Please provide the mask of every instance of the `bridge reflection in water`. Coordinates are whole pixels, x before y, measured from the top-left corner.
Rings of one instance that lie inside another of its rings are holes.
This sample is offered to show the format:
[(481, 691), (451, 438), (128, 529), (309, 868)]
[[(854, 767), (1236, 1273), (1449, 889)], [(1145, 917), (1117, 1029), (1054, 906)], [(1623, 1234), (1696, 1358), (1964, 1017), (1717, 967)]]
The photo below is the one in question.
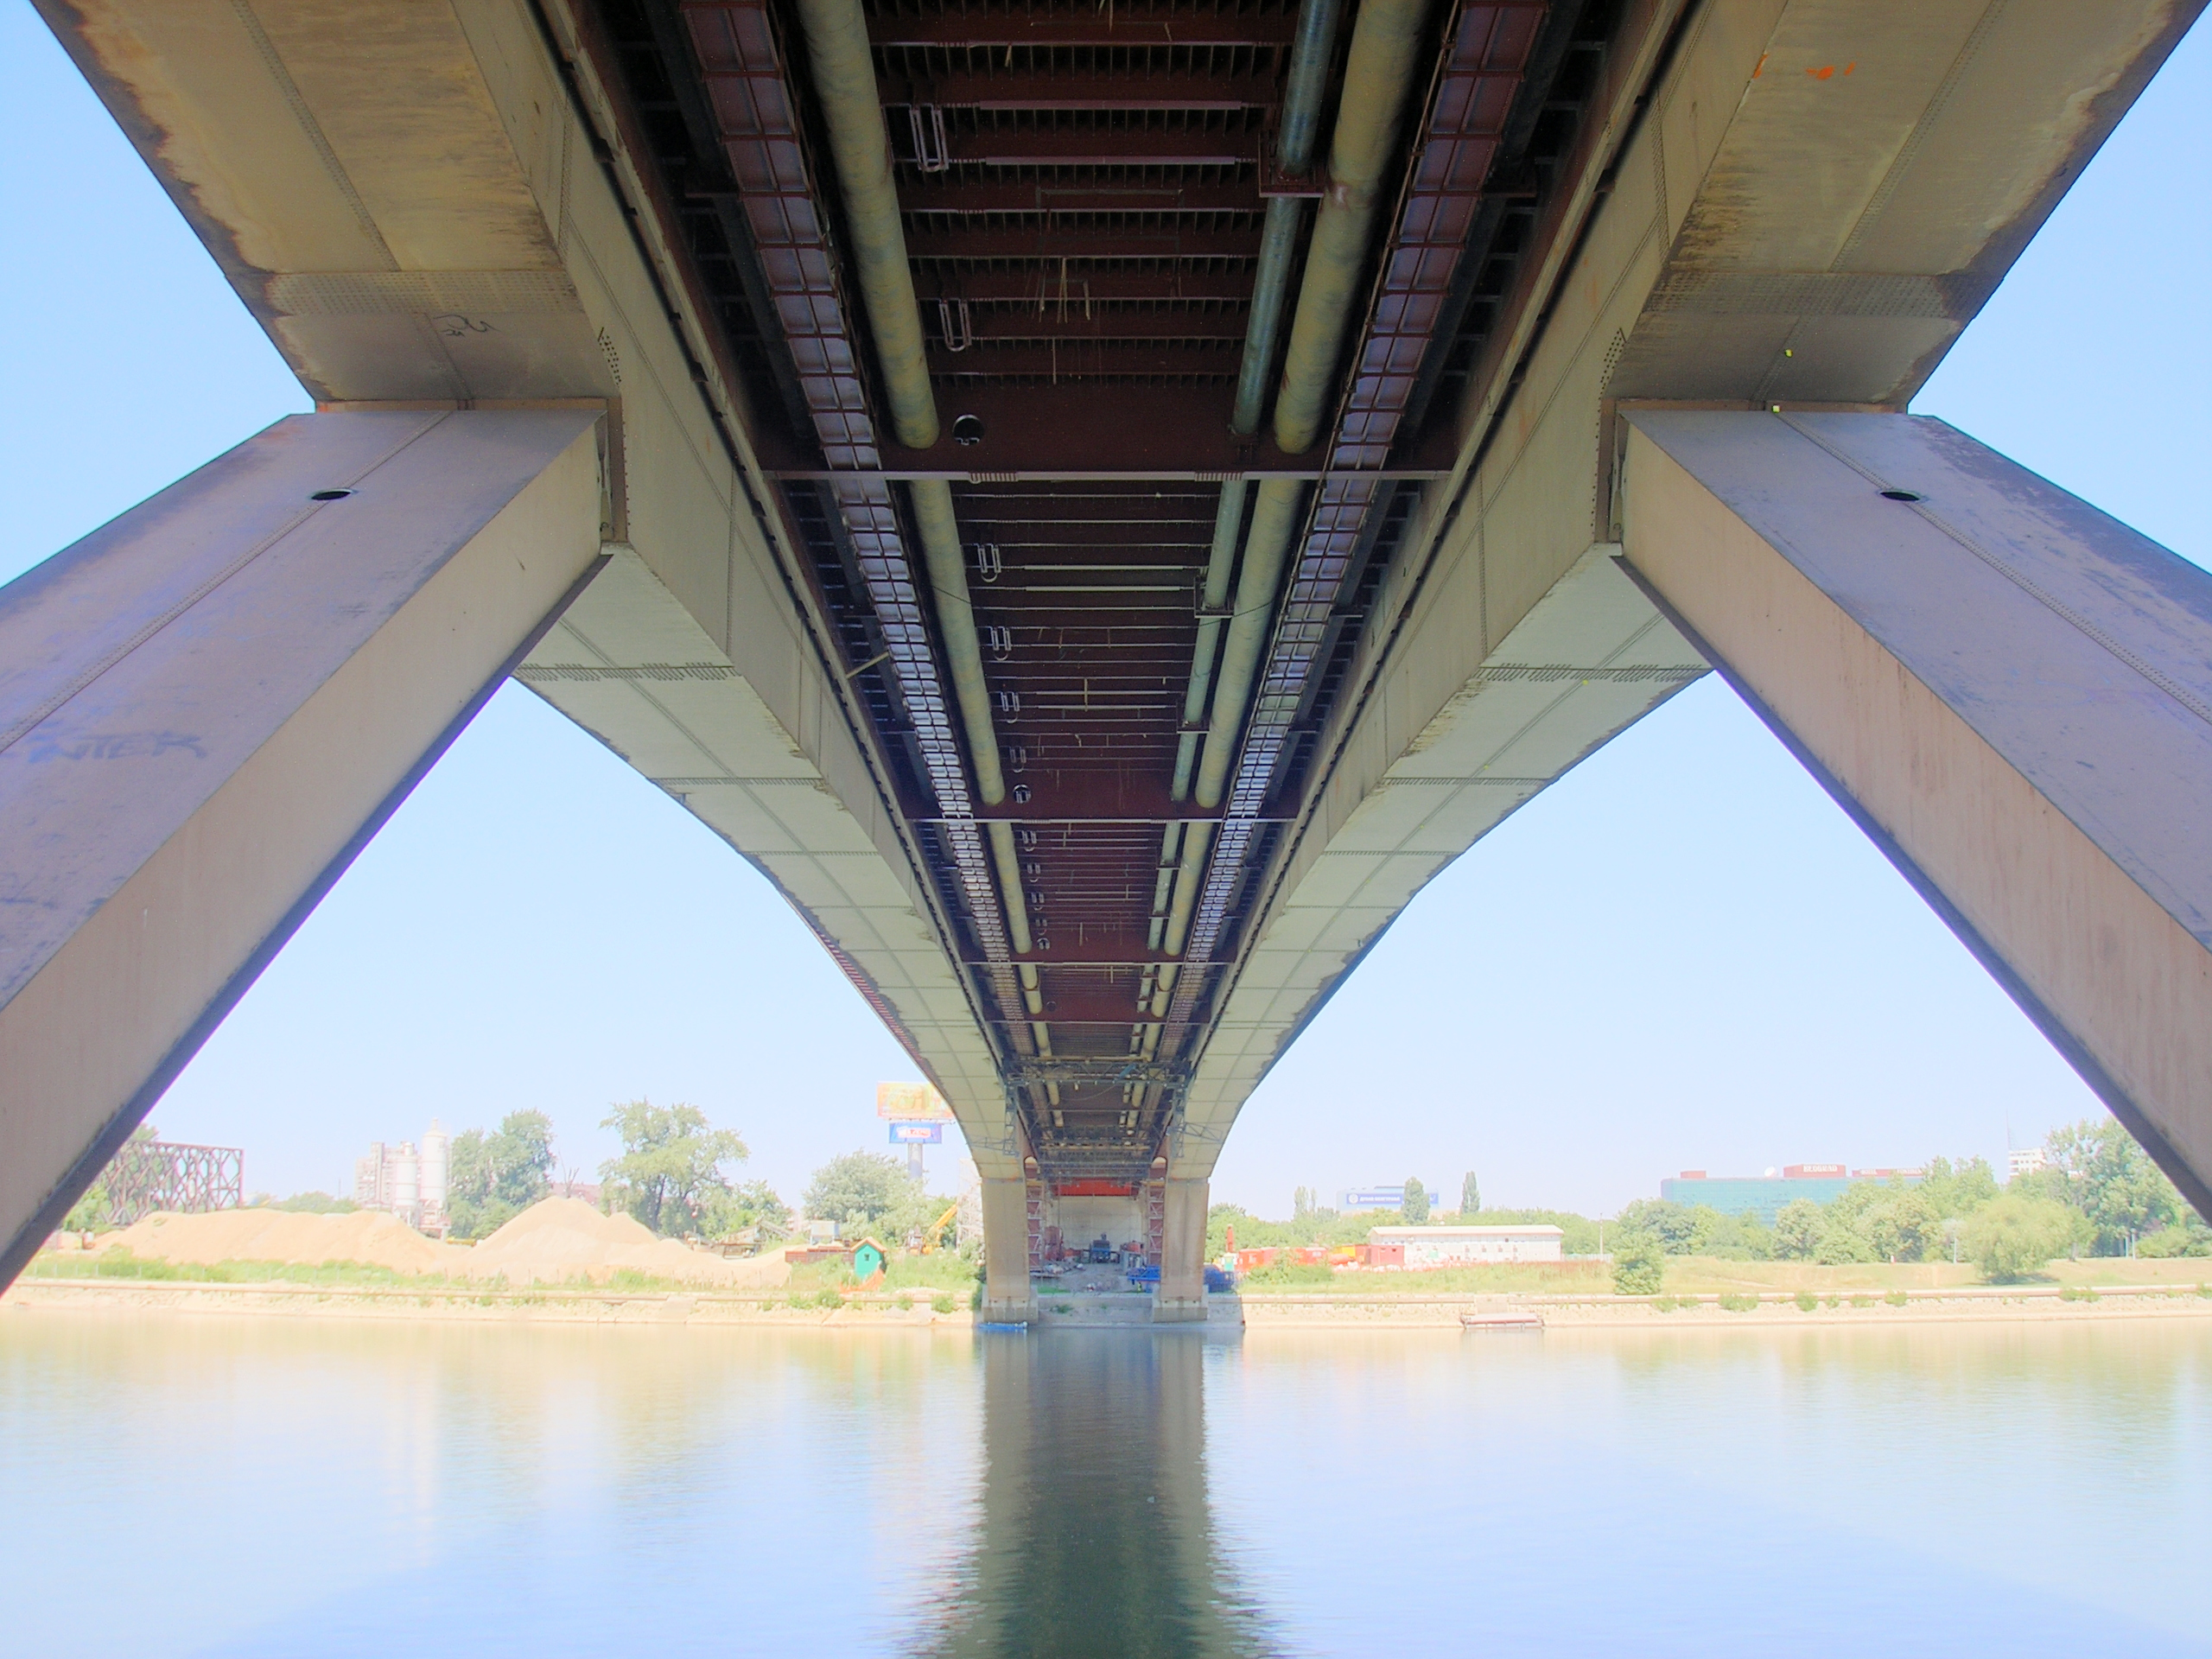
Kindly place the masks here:
[(996, 1337), (982, 1340), (985, 1462), (974, 1548), (914, 1652), (954, 1659), (1094, 1655), (1207, 1659), (1281, 1651), (1281, 1635), (1239, 1580), (1237, 1554), (1217, 1529), (1207, 1492), (1205, 1373), (1211, 1343), (1198, 1333), (1063, 1330), (1041, 1338)]

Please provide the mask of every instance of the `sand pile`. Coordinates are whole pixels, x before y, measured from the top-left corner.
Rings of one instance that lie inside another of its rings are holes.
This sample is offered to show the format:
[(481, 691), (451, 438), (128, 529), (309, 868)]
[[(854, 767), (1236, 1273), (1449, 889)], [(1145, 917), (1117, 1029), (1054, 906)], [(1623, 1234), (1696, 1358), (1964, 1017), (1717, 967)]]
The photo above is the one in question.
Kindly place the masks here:
[(670, 1239), (659, 1238), (628, 1215), (604, 1215), (580, 1199), (550, 1198), (532, 1205), (467, 1252), (459, 1271), (474, 1279), (504, 1277), (512, 1284), (588, 1278), (601, 1282), (621, 1268), (693, 1284), (747, 1287), (785, 1283), (789, 1272), (780, 1255), (729, 1261)]
[(581, 1200), (550, 1197), (521, 1213), (475, 1247), (442, 1243), (427, 1237), (390, 1214), (369, 1211), (321, 1215), (257, 1208), (192, 1215), (157, 1215), (92, 1240), (92, 1254), (121, 1245), (143, 1259), (194, 1264), (257, 1261), (312, 1265), (353, 1262), (408, 1274), (437, 1274), (518, 1285), (588, 1280), (601, 1284), (622, 1268), (702, 1287), (747, 1288), (784, 1285), (790, 1271), (779, 1252), (759, 1258), (728, 1260), (655, 1235), (627, 1215), (606, 1216)]
[(121, 1245), (142, 1258), (180, 1263), (210, 1264), (223, 1262), (269, 1262), (314, 1265), (343, 1262), (359, 1262), (411, 1274), (459, 1271), (471, 1252), (429, 1239), (390, 1214), (368, 1211), (322, 1215), (254, 1208), (191, 1215), (158, 1214), (94, 1240), (94, 1251)]

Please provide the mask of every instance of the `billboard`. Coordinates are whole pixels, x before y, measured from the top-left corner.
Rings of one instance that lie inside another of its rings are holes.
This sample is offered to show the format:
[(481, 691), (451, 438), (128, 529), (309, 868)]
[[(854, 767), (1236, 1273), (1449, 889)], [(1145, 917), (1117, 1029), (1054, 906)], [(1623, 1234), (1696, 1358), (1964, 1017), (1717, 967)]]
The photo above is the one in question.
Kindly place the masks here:
[(893, 1121), (940, 1122), (952, 1121), (953, 1114), (944, 1097), (931, 1085), (925, 1082), (887, 1082), (877, 1084), (876, 1104), (878, 1118)]
[(942, 1123), (931, 1122), (893, 1122), (889, 1124), (889, 1140), (893, 1144), (941, 1144), (944, 1137)]

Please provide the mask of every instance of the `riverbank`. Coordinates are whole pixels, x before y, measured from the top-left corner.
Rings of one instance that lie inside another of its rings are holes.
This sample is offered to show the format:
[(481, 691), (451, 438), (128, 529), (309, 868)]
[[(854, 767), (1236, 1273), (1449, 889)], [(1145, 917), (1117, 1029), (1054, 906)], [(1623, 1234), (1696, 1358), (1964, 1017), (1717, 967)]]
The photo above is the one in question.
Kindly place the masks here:
[[(1554, 1329), (1742, 1327), (2212, 1319), (2212, 1289), (2195, 1283), (2158, 1282), (2091, 1287), (2055, 1283), (1999, 1287), (1960, 1285), (1916, 1290), (1744, 1293), (1634, 1298), (1597, 1293), (1557, 1294), (1385, 1292), (1358, 1288), (1316, 1293), (1248, 1292), (1213, 1297), (1209, 1326), (1268, 1330), (1459, 1329), (1466, 1317), (1527, 1316)], [(428, 1284), (406, 1287), (143, 1281), (26, 1277), (0, 1297), (0, 1309), (113, 1310), (194, 1315), (638, 1325), (742, 1325), (884, 1330), (972, 1326), (975, 1316), (946, 1296), (895, 1291), (731, 1292), (549, 1286), (518, 1287)], [(1148, 1325), (1148, 1299), (1127, 1294), (1041, 1299), (1040, 1325), (1065, 1328)]]

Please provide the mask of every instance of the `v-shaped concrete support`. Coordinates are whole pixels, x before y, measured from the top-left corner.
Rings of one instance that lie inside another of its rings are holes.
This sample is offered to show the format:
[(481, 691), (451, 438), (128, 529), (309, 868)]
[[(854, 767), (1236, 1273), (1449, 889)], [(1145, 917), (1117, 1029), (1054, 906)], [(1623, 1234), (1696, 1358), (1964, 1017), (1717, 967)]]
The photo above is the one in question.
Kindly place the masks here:
[(1624, 553), (1630, 571), (1916, 886), (2196, 1205), (2212, 1214), (2212, 575), (1937, 420), (1895, 415), (1718, 413), (1649, 410), (1630, 413), (1624, 477)]
[(315, 414), (281, 422), (0, 590), (0, 1286), (20, 1269), (257, 974), (601, 562), (601, 476), (595, 410)]

